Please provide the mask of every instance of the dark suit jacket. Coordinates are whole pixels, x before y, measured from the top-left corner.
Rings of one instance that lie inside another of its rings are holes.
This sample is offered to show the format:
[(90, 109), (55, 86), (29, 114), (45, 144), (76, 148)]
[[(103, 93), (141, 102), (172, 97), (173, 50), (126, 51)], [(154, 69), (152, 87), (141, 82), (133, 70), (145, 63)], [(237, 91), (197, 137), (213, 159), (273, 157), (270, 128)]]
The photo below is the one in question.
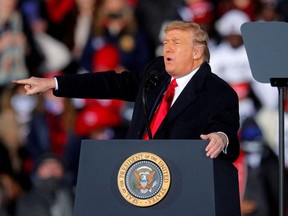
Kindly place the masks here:
[[(200, 134), (222, 131), (229, 137), (228, 154), (221, 153), (220, 158), (231, 161), (235, 161), (239, 154), (239, 145), (237, 133), (239, 126), (238, 98), (236, 93), (227, 83), (211, 72), (211, 69), (208, 63), (203, 63), (197, 72), (189, 82), (175, 102), (153, 138), (156, 139), (200, 139)], [(87, 98), (113, 98), (135, 102), (134, 111), (129, 131), (126, 138), (135, 139), (141, 139), (146, 129), (146, 124), (144, 112), (142, 96), (146, 78), (150, 73), (157, 74), (158, 80), (155, 86), (146, 91), (147, 101), (147, 112), (151, 119), (165, 89), (171, 78), (165, 70), (163, 57), (158, 57), (152, 62), (141, 72), (123, 72), (119, 75), (112, 71), (101, 73), (92, 73), (80, 75), (69, 75), (57, 77), (59, 89), (53, 93), (57, 96)]]

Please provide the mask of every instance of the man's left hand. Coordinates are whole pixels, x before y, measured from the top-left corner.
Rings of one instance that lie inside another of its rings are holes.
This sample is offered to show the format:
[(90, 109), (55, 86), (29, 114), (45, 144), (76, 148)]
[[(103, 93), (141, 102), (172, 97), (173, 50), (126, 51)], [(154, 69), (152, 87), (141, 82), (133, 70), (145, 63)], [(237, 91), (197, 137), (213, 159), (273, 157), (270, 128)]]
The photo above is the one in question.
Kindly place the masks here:
[(203, 134), (199, 137), (204, 140), (209, 140), (209, 142), (205, 150), (206, 152), (206, 156), (212, 158), (216, 158), (225, 148), (227, 143), (227, 139), (224, 134), (215, 132), (216, 133), (212, 133), (204, 135)]

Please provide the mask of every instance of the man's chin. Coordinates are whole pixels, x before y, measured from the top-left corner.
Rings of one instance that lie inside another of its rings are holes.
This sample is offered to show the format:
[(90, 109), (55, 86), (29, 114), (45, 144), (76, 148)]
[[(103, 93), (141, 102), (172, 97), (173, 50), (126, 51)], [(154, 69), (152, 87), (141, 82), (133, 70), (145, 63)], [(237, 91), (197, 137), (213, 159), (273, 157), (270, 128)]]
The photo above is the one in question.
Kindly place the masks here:
[(171, 69), (171, 67), (167, 67), (166, 65), (165, 69), (167, 73), (171, 76), (174, 76), (172, 75), (176, 73), (173, 71), (175, 70)]
[(168, 75), (169, 74), (172, 78), (174, 73), (170, 71), (167, 71)]

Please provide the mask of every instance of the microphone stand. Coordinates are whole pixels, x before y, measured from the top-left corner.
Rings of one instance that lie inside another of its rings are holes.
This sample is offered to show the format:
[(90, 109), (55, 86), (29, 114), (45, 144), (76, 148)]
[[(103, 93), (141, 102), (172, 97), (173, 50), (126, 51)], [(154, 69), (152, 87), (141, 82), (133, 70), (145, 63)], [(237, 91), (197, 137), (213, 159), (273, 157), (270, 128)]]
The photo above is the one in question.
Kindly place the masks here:
[(147, 99), (146, 92), (146, 88), (143, 88), (142, 99), (143, 104), (144, 108), (144, 115), (147, 127), (145, 128), (147, 128), (147, 132), (149, 139), (149, 140), (153, 139), (152, 134), (150, 127), (150, 123), (149, 118), (147, 112)]
[(147, 125), (147, 132), (149, 140), (152, 140), (153, 138), (152, 133), (150, 128), (150, 124), (149, 117), (147, 111), (147, 96), (146, 92), (150, 90), (156, 86), (158, 79), (159, 81), (158, 71), (153, 71), (149, 74), (148, 74), (146, 78), (144, 87), (142, 93), (142, 98), (144, 113), (145, 120)]

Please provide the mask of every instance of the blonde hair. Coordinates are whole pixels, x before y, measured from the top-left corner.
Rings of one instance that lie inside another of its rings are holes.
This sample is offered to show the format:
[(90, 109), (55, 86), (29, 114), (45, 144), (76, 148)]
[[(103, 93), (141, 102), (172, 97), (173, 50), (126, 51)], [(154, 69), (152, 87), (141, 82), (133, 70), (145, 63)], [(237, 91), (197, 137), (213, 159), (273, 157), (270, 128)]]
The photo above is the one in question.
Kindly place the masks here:
[(210, 58), (210, 52), (208, 46), (209, 37), (207, 32), (198, 24), (197, 23), (181, 21), (176, 20), (169, 23), (164, 29), (165, 33), (172, 30), (177, 29), (185, 31), (192, 31), (192, 38), (193, 44), (195, 44), (200, 45), (203, 49), (203, 61), (208, 62), (209, 64)]

